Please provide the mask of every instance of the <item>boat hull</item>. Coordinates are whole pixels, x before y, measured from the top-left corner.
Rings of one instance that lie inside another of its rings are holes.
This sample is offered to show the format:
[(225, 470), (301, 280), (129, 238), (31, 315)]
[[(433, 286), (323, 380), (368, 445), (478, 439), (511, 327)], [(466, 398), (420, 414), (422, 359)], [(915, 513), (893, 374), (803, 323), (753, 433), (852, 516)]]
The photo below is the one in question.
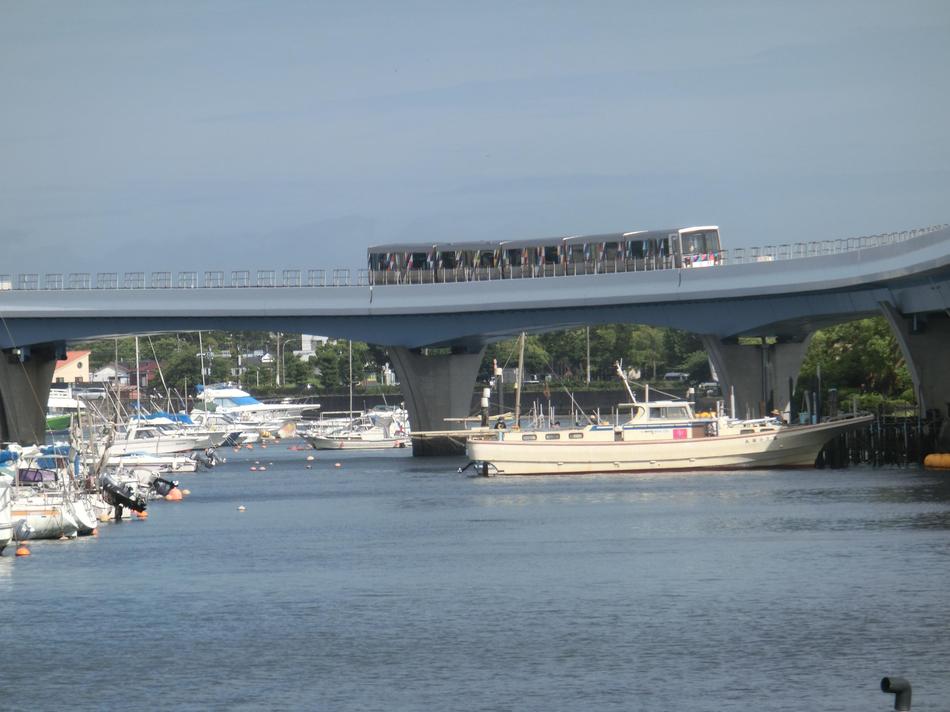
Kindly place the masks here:
[(620, 472), (684, 471), (708, 469), (756, 469), (790, 467), (811, 468), (823, 446), (838, 434), (865, 424), (872, 420), (871, 416), (809, 426), (786, 427), (770, 432), (676, 440), (602, 441), (596, 442), (561, 439), (556, 441), (538, 440), (529, 442), (512, 439), (484, 439), (476, 437), (469, 440), (467, 450), (470, 459), (484, 466), (488, 474), (513, 475), (554, 474), (578, 474)]
[(306, 439), (314, 449), (321, 450), (382, 450), (406, 447), (409, 443), (409, 438), (387, 439), (332, 438), (329, 437), (311, 436)]
[(64, 504), (21, 503), (15, 501), (13, 505), (12, 516), (14, 538), (18, 540), (57, 539), (63, 536), (72, 537), (78, 535), (78, 526), (68, 506)]

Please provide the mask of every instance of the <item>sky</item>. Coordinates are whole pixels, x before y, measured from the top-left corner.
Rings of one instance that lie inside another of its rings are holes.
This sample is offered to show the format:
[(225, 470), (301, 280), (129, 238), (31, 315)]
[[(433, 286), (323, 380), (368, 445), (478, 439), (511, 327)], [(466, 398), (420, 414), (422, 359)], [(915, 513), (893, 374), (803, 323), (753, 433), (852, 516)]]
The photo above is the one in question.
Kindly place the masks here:
[(522, 238), (717, 224), (726, 248), (856, 236), (950, 222), (950, 2), (930, 2), (633, 2), (413, 2), (82, 1), (0, 0), (0, 273), (361, 267), (367, 246), (383, 242)]

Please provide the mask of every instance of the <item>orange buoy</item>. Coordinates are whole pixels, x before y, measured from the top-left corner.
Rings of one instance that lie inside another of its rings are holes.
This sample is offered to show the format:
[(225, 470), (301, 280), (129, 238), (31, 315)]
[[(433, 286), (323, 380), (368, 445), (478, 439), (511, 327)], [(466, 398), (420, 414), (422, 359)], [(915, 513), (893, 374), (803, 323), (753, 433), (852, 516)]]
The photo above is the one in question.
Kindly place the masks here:
[(164, 498), (168, 501), (181, 501), (184, 496), (181, 490), (177, 488), (172, 488)]
[(928, 468), (941, 469), (950, 469), (950, 453), (933, 453), (927, 455), (924, 460), (924, 466)]
[(147, 518), (148, 516), (148, 512), (146, 511), (142, 511), (140, 512), (136, 512), (136, 517), (139, 519), (143, 520)]
[(15, 553), (17, 557), (21, 557), (30, 556), (31, 552), (29, 548), (24, 545), (22, 545), (17, 548)]
[(91, 536), (98, 537), (99, 535), (98, 527), (96, 528), (94, 528), (91, 533)]

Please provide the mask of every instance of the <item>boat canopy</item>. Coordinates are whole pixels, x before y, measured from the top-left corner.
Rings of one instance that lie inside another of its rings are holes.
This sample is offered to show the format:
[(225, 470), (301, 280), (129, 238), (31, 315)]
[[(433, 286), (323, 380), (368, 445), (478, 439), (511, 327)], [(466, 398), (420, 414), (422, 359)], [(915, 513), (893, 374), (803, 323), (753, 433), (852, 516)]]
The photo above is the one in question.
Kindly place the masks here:
[(57, 481), (57, 476), (55, 471), (49, 469), (33, 468), (24, 468), (17, 471), (17, 478), (20, 483), (36, 484)]

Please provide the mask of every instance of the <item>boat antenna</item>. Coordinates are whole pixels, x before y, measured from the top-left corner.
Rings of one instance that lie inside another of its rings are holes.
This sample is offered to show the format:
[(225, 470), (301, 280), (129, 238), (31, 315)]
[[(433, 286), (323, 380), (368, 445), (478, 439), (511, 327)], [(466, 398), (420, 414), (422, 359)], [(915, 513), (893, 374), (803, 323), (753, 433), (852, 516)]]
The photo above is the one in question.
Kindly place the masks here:
[(636, 397), (631, 388), (629, 382), (620, 362), (616, 361), (614, 365), (617, 373), (624, 385), (630, 397), (632, 403), (637, 403)]

